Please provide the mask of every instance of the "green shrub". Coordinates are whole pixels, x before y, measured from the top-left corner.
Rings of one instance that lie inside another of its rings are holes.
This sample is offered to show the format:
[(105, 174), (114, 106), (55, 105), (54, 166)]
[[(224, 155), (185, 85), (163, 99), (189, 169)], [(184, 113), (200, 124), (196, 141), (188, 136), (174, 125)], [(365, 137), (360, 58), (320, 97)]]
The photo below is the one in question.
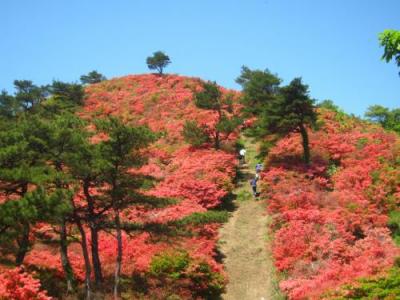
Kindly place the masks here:
[(260, 142), (259, 153), (256, 157), (258, 159), (264, 159), (268, 154), (271, 148), (276, 145), (275, 141), (265, 140), (264, 140)]
[(46, 290), (47, 294), (52, 297), (56, 299), (62, 299), (64, 293), (67, 289), (67, 285), (65, 280), (60, 280), (60, 278), (56, 271), (51, 269), (36, 267), (38, 266), (30, 266), (30, 271), (35, 272), (35, 277), (40, 280), (41, 285), (41, 289)]
[(393, 268), (389, 273), (387, 277), (382, 278), (375, 280), (363, 280), (359, 288), (356, 289), (357, 293), (358, 293), (363, 297), (367, 297), (371, 299), (376, 299), (374, 298), (383, 299), (393, 296), (400, 296), (400, 268)]
[(335, 105), (333, 101), (329, 99), (327, 99), (317, 104), (317, 107), (322, 108), (336, 112), (339, 112), (340, 110), (340, 108), (336, 105)]
[(152, 259), (149, 272), (146, 275), (146, 281), (153, 286), (148, 288), (148, 292), (157, 299), (219, 299), (225, 288), (226, 283), (224, 278), (221, 274), (214, 272), (209, 264), (205, 261), (190, 257), (186, 251), (182, 250), (175, 250), (174, 252), (170, 252), (157, 255)]
[(385, 300), (392, 300), (399, 299), (400, 293), (400, 270), (399, 266), (395, 266), (389, 271), (387, 275), (382, 277), (361, 279), (358, 284), (354, 285), (346, 285), (342, 291), (342, 295), (338, 297), (335, 297), (335, 299), (367, 299), (376, 300), (380, 299)]
[(356, 148), (359, 150), (363, 149), (367, 144), (368, 142), (368, 138), (362, 137), (364, 138), (359, 138), (356, 143)]
[(204, 126), (200, 126), (196, 121), (186, 121), (184, 125), (182, 133), (185, 141), (191, 145), (195, 147), (198, 147), (210, 141), (209, 137)]
[(253, 196), (251, 192), (247, 190), (240, 190), (242, 191), (238, 192), (237, 197), (237, 201), (239, 201), (239, 202), (248, 200), (253, 199)]
[(208, 210), (210, 211), (202, 212), (197, 212), (187, 216), (177, 222), (180, 225), (199, 225), (213, 223), (224, 223), (228, 221), (229, 216), (228, 212), (224, 211), (220, 211)]
[(216, 299), (224, 290), (225, 286), (225, 282), (223, 277), (219, 273), (213, 272), (208, 264), (204, 262), (200, 262), (199, 264), (193, 266), (193, 269), (189, 272), (188, 276), (197, 288), (195, 295), (204, 299)]
[(156, 255), (153, 259), (150, 266), (150, 271), (152, 275), (157, 276), (167, 276), (171, 278), (176, 279), (180, 278), (183, 274), (184, 270), (188, 267), (189, 263), (189, 256), (187, 252), (181, 251), (176, 251), (178, 252), (166, 253), (160, 255)]
[(396, 244), (400, 246), (400, 211), (392, 211), (391, 213), (390, 211), (389, 217), (388, 226), (391, 231), (392, 235), (393, 238), (396, 243)]
[(331, 177), (337, 172), (338, 168), (336, 164), (335, 163), (331, 163), (328, 167), (326, 172), (329, 177)]

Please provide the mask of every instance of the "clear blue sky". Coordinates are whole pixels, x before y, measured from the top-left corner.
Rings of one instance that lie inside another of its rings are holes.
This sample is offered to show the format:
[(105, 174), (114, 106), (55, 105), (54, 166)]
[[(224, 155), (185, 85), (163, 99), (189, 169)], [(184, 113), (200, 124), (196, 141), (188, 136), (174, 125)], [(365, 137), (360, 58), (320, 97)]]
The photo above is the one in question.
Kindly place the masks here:
[(380, 60), (382, 49), (378, 44), (378, 33), (387, 28), (400, 29), (400, 0), (394, 0), (180, 0), (21, 0), (0, 0), (0, 34), (2, 41), (0, 49), (0, 88), (13, 92), (12, 83), (14, 79), (29, 79), (38, 84), (45, 84), (54, 79), (76, 82), (80, 75), (95, 69), (109, 77), (148, 72), (144, 59), (157, 50), (163, 50), (170, 56), (172, 63), (166, 71), (214, 80), (227, 87), (239, 89), (233, 80), (239, 75), (241, 66), (246, 65), (252, 68), (269, 69), (280, 76), (287, 84), (293, 77), (300, 76), (310, 85), (311, 95), (318, 99), (331, 99), (346, 111), (360, 115), (372, 104), (380, 104), (390, 107), (400, 107), (400, 79), (397, 68), (394, 63), (387, 64)]

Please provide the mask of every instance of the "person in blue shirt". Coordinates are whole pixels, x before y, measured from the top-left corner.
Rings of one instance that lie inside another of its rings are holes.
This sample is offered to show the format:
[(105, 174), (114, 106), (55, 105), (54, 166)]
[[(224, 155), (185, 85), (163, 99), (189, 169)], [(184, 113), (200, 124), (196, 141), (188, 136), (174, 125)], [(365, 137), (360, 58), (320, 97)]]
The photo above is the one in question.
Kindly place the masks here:
[(263, 167), (264, 166), (260, 163), (257, 163), (255, 167), (256, 174), (257, 173), (258, 173), (262, 171)]

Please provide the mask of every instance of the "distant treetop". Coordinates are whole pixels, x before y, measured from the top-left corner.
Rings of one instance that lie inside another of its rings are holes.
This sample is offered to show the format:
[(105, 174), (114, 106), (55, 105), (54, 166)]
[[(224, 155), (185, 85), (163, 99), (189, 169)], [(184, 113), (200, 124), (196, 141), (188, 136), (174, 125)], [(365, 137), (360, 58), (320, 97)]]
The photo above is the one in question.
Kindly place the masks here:
[(244, 95), (242, 101), (245, 105), (246, 111), (256, 115), (262, 111), (264, 106), (275, 99), (277, 94), (279, 91), (279, 86), (282, 80), (276, 75), (271, 73), (268, 69), (264, 70), (252, 70), (245, 66), (242, 66), (241, 72), (240, 76), (235, 81), (242, 86)]
[(328, 99), (326, 99), (317, 104), (317, 107), (323, 108), (337, 112), (341, 110), (332, 100)]
[(384, 107), (380, 105), (371, 105), (365, 114), (365, 116), (369, 121), (373, 122), (378, 123), (387, 130), (391, 130), (396, 132), (400, 134), (400, 108), (391, 109)]
[(106, 77), (100, 73), (95, 70), (93, 70), (86, 75), (82, 75), (80, 78), (82, 84), (91, 84), (98, 83), (102, 81), (106, 80)]
[(161, 51), (158, 51), (153, 53), (153, 56), (151, 56), (147, 57), (146, 63), (147, 63), (149, 69), (152, 70), (157, 70), (160, 75), (161, 75), (163, 74), (163, 70), (167, 65), (171, 63), (170, 59), (165, 53)]

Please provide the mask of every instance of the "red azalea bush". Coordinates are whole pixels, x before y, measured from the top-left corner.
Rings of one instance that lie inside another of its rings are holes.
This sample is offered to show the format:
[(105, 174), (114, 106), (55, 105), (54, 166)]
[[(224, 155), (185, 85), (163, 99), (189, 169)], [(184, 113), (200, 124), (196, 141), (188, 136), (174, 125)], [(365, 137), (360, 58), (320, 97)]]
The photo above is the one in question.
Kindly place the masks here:
[(320, 117), (325, 125), (319, 130), (310, 134), (311, 147), (313, 155), (313, 164), (308, 168), (300, 162), (302, 148), (299, 137), (293, 134), (283, 139), (272, 149), (268, 161), (269, 167), (262, 176), (264, 187), (268, 192), (268, 210), (274, 217), (272, 228), (274, 232), (273, 253), (277, 269), (287, 275), (279, 287), (288, 294), (290, 299), (319, 299), (324, 291), (352, 281), (359, 277), (376, 274), (392, 265), (400, 250), (394, 245), (387, 226), (387, 211), (400, 203), (399, 192), (400, 169), (396, 158), (400, 154), (399, 141), (397, 137), (373, 126), (350, 118), (342, 118), (339, 123), (336, 113), (320, 110)]
[(16, 268), (8, 270), (2, 270), (0, 274), (0, 299), (9, 300), (50, 300), (51, 298), (46, 295), (46, 292), (40, 290), (40, 280), (34, 279), (31, 275), (20, 268)]

